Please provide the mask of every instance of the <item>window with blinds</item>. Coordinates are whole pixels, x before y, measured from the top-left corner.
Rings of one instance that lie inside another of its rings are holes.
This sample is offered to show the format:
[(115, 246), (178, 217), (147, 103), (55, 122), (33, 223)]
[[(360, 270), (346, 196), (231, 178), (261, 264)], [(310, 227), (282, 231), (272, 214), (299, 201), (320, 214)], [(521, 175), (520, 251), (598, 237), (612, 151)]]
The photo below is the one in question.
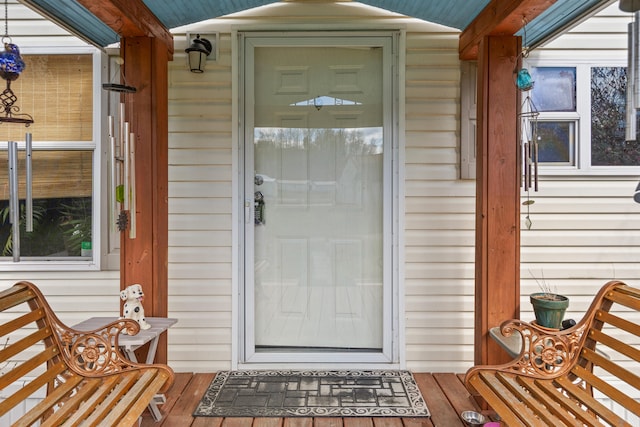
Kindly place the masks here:
[[(94, 75), (92, 54), (49, 54), (45, 55), (22, 55), (27, 67), (17, 80), (11, 83), (11, 88), (18, 98), (16, 105), (21, 109), (16, 113), (27, 113), (33, 117), (34, 123), (26, 128), (22, 125), (12, 124), (0, 124), (0, 257), (5, 261), (29, 260), (38, 259), (53, 260), (61, 258), (87, 261), (92, 259), (93, 197), (94, 162), (96, 145), (94, 140)], [(20, 220), (19, 245), (14, 244), (14, 235), (6, 213), (9, 209), (8, 156), (6, 141), (18, 141), (17, 161)], [(25, 230), (26, 156), (22, 143), (26, 132), (31, 132), (33, 141), (32, 167), (33, 231)], [(18, 258), (14, 255), (17, 249), (20, 253)]]

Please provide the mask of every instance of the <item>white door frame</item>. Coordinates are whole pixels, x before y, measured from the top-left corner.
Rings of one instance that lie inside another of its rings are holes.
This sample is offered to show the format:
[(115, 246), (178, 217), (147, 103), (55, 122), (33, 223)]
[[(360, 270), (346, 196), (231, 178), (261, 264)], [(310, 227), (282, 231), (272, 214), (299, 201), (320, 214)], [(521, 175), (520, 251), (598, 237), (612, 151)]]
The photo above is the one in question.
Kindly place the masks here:
[[(399, 74), (398, 59), (400, 33), (396, 31), (364, 32), (238, 32), (234, 40), (234, 64), (238, 65), (234, 78), (234, 97), (238, 108), (234, 109), (235, 123), (238, 123), (237, 142), (234, 147), (234, 205), (233, 212), (235, 228), (234, 233), (235, 250), (234, 257), (235, 270), (233, 304), (236, 309), (232, 324), (235, 331), (234, 338), (232, 366), (249, 368), (286, 366), (291, 367), (340, 367), (366, 364), (370, 367), (398, 367), (400, 362), (400, 321), (399, 214), (400, 175), (399, 142)], [(254, 307), (252, 268), (245, 268), (245, 243), (248, 237), (252, 242), (252, 227), (245, 227), (245, 221), (253, 222), (252, 200), (245, 200), (244, 194), (252, 194), (253, 182), (249, 182), (245, 169), (245, 158), (253, 155), (250, 144), (244, 142), (253, 138), (252, 118), (253, 108), (245, 108), (245, 90), (250, 91), (252, 82), (244, 83), (245, 69), (252, 69), (251, 56), (246, 54), (246, 50), (258, 46), (296, 46), (355, 45), (384, 47), (383, 65), (385, 156), (383, 171), (385, 178), (384, 194), (385, 206), (383, 231), (384, 237), (383, 336), (383, 347), (381, 352), (328, 352), (281, 353), (255, 352), (253, 346), (254, 332), (251, 319), (252, 312), (244, 307)]]

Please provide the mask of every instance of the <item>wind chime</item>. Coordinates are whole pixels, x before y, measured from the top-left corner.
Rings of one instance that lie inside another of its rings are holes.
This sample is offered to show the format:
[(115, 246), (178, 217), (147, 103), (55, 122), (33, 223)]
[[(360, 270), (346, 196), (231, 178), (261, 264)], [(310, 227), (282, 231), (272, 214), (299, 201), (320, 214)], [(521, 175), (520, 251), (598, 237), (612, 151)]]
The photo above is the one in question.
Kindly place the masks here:
[[(522, 203), (527, 209), (527, 214), (525, 220), (526, 228), (530, 229), (532, 225), (529, 208), (535, 202), (530, 197), (530, 189), (533, 188), (537, 193), (538, 189), (538, 165), (539, 155), (538, 131), (537, 122), (539, 113), (529, 93), (533, 88), (534, 82), (526, 66), (518, 69), (519, 61), (516, 59), (516, 69), (514, 69), (515, 83), (518, 89), (526, 95), (518, 114), (520, 129), (520, 135), (519, 139), (521, 162), (521, 169), (522, 173), (520, 179), (521, 186), (527, 193), (527, 200)], [(527, 58), (529, 53), (526, 43), (526, 19), (523, 17), (523, 45), (522, 52), (519, 59), (523, 60)]]
[[(6, 87), (0, 94), (0, 99), (2, 114), (0, 114), (0, 123), (24, 124), (28, 128), (34, 121), (30, 114), (19, 113), (20, 109), (16, 104), (17, 97), (11, 88), (11, 83), (17, 79), (26, 66), (17, 45), (13, 43), (8, 31), (8, 1), (4, 1), (5, 12), (5, 33), (1, 40), (5, 50), (0, 53), (0, 77), (6, 81)], [(9, 219), (12, 226), (12, 253), (14, 262), (18, 262), (20, 258), (20, 204), (18, 190), (18, 142), (9, 140), (7, 149), (9, 180)], [(26, 192), (25, 199), (25, 229), (28, 233), (33, 231), (32, 175), (32, 134), (28, 131), (25, 135), (25, 148), (26, 156), (25, 163), (26, 173), (25, 188)]]
[[(108, 132), (110, 152), (111, 194), (110, 201), (111, 211), (116, 219), (114, 223), (118, 231), (123, 232), (129, 229), (129, 239), (136, 239), (136, 216), (135, 149), (135, 134), (131, 129), (131, 123), (125, 119), (125, 105), (126, 95), (136, 93), (136, 88), (125, 84), (115, 83), (104, 83), (102, 86), (104, 90), (119, 94), (119, 101), (116, 115), (108, 115)], [(126, 82), (122, 71), (124, 62), (122, 58), (116, 58), (116, 64), (120, 66), (122, 80)]]

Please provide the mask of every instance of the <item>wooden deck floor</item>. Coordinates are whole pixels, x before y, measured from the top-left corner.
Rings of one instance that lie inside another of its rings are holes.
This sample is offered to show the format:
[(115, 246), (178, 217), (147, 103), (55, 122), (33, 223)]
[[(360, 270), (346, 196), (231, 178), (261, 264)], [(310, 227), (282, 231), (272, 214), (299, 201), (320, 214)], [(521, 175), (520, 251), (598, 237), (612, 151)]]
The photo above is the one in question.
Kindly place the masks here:
[(191, 416), (196, 406), (215, 374), (201, 374), (179, 373), (172, 387), (166, 395), (167, 402), (160, 408), (165, 415), (161, 421), (157, 423), (146, 413), (141, 426), (150, 427), (307, 427), (460, 427), (465, 426), (458, 415), (464, 410), (479, 410), (464, 386), (462, 380), (462, 376), (451, 373), (439, 373), (433, 374), (413, 373), (431, 414), (431, 418), (382, 418), (378, 417), (322, 418), (209, 418), (201, 417), (195, 418)]

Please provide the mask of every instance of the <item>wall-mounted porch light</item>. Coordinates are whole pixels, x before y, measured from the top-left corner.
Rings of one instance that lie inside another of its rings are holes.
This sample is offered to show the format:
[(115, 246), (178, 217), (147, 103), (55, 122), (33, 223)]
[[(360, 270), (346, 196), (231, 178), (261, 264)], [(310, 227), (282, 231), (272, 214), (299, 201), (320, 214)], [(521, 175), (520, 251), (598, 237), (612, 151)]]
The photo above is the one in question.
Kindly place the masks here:
[(619, 4), (619, 8), (623, 11), (628, 12), (635, 12), (640, 11), (640, 0), (620, 0)]
[[(206, 66), (207, 57), (210, 55), (213, 49), (212, 43), (207, 38), (201, 38), (199, 33), (196, 38), (192, 40), (189, 47), (185, 51), (187, 54), (188, 65), (191, 72), (198, 73), (203, 73)], [(189, 35), (187, 35), (189, 41)]]

